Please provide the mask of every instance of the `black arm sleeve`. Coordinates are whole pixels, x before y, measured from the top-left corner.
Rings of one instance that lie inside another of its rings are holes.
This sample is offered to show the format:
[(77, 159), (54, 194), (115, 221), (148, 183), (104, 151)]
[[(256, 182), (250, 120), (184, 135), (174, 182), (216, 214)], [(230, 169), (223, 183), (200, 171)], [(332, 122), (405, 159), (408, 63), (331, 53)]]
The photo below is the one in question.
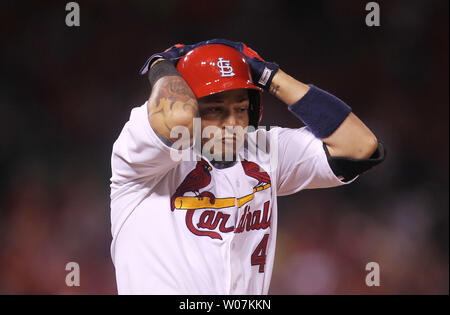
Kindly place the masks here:
[(344, 182), (350, 181), (358, 175), (361, 174), (384, 161), (386, 156), (386, 149), (383, 143), (379, 141), (377, 149), (370, 158), (366, 159), (354, 159), (342, 157), (331, 157), (327, 147), (325, 143), (323, 145), (327, 158), (329, 164), (332, 170), (337, 177), (342, 176)]
[(162, 60), (154, 65), (149, 71), (148, 73), (148, 77), (150, 82), (151, 87), (153, 88), (153, 87), (159, 79), (165, 76), (181, 76), (171, 61), (167, 60)]

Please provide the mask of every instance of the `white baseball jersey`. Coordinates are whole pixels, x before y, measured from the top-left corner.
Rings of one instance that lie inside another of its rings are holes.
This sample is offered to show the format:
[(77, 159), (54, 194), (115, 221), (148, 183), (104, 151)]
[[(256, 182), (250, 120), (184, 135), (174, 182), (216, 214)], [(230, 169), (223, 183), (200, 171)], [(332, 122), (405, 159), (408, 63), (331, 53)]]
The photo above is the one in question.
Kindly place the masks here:
[[(164, 144), (152, 129), (148, 121), (147, 104), (132, 109), (130, 118), (113, 147), (112, 157), (111, 202), (112, 241), (111, 252), (116, 271), (118, 294), (180, 294), (185, 295), (268, 294), (275, 252), (277, 221), (277, 196), (288, 195), (306, 189), (335, 186), (343, 184), (330, 169), (321, 141), (306, 128), (293, 129), (279, 128), (258, 131), (269, 138), (276, 136), (277, 163), (275, 168), (266, 158), (254, 157), (250, 159), (244, 149), (240, 151), (237, 163), (230, 167), (218, 169), (205, 159), (186, 161), (174, 161), (169, 153), (174, 149)], [(274, 150), (273, 145), (267, 151)]]

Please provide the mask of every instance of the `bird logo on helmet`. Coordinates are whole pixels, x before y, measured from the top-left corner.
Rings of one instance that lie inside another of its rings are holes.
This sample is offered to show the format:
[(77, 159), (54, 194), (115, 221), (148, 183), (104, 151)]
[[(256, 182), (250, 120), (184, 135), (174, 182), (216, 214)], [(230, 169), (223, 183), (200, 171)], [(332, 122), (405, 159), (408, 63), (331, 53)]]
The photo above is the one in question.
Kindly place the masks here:
[(195, 48), (187, 53), (184, 57), (180, 59), (177, 65), (177, 69), (192, 90), (196, 98), (200, 98), (205, 96), (230, 90), (243, 88), (249, 91), (250, 106), (249, 113), (249, 125), (253, 126), (257, 128), (262, 116), (261, 89), (253, 84), (249, 66), (243, 55), (238, 51), (231, 47), (219, 44), (210, 44)]

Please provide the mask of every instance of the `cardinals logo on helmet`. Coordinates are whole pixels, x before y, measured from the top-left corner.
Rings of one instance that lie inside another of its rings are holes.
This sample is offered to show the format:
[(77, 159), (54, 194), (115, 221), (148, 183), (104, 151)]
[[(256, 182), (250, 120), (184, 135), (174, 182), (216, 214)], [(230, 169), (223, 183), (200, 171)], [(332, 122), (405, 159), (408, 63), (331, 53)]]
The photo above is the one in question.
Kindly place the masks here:
[(222, 77), (232, 77), (236, 74), (232, 71), (234, 71), (229, 60), (225, 60), (221, 57), (219, 57), (217, 62), (217, 66), (218, 66)]

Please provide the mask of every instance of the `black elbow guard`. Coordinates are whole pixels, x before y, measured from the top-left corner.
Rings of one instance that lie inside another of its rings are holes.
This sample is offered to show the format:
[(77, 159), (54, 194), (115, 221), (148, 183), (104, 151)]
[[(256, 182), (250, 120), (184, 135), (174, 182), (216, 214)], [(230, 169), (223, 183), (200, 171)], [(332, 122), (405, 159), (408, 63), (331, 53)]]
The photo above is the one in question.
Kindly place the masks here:
[(379, 141), (377, 149), (370, 158), (366, 159), (356, 159), (341, 157), (331, 157), (329, 153), (328, 149), (324, 142), (323, 146), (329, 163), (332, 170), (337, 177), (342, 177), (344, 182), (354, 179), (358, 175), (359, 175), (384, 161), (386, 156), (386, 151), (385, 147), (383, 143)]

